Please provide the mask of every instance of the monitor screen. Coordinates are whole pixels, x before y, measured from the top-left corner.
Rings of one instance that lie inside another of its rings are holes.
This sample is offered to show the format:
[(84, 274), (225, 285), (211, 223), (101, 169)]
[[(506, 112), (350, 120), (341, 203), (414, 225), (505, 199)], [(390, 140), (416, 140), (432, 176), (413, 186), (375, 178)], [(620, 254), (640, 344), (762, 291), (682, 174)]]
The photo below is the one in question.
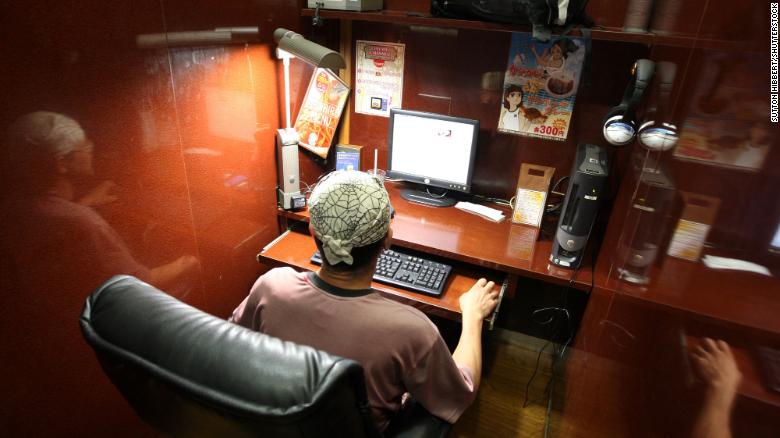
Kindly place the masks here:
[(479, 126), (478, 120), (450, 116), (438, 114), (406, 110), (392, 109), (390, 115), (388, 177), (423, 184), (427, 186), (462, 192), (470, 193)]

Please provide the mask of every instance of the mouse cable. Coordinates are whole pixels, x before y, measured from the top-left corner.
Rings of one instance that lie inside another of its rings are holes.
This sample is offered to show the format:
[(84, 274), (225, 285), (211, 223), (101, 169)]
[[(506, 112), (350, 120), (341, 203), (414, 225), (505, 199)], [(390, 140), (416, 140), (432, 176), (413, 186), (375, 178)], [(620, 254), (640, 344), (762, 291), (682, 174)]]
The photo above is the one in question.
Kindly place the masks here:
[(550, 191), (550, 193), (558, 194), (560, 192), (556, 192), (556, 190), (561, 183), (569, 179), (570, 178), (568, 175), (560, 178), (556, 181)]
[(431, 193), (430, 189), (426, 187), (426, 190), (427, 194), (433, 198), (439, 199), (440, 198), (444, 198), (448, 192), (447, 190), (444, 190), (441, 194)]
[(487, 202), (491, 202), (499, 205), (508, 206), (513, 208), (513, 203), (514, 197), (509, 200), (504, 199), (500, 198), (484, 196), (484, 195), (473, 194), (472, 197), (479, 200)]
[[(531, 400), (529, 398), (530, 386), (538, 373), (540, 365), (540, 359), (542, 354), (549, 344), (553, 344), (553, 350), (551, 366), (551, 374), (554, 370), (556, 359), (556, 355), (560, 354), (553, 342), (548, 340), (539, 351), (537, 357), (533, 373), (526, 384), (523, 406), (524, 408), (533, 403), (537, 403), (542, 397)], [(560, 307), (548, 307), (535, 310), (531, 316), (535, 316), (542, 312), (552, 311), (556, 311), (564, 316), (567, 326), (570, 327), (570, 315), (567, 309)], [(561, 318), (555, 318), (557, 315), (552, 315), (545, 322), (536, 321), (538, 324), (545, 325), (549, 324), (555, 320), (555, 324), (551, 333), (552, 339), (556, 338), (559, 332)], [(551, 384), (554, 374), (548, 380), (542, 393), (543, 395), (551, 396), (550, 389)], [(571, 331), (569, 338), (566, 342), (567, 346), (571, 338)]]

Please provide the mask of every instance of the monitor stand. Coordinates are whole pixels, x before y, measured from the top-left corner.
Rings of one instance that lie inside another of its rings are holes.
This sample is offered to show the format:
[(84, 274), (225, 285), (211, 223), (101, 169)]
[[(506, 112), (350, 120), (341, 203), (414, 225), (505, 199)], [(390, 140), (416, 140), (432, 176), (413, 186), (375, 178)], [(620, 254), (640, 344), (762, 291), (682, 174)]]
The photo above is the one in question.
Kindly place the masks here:
[(433, 196), (424, 190), (408, 189), (400, 189), (400, 197), (411, 202), (437, 207), (449, 207), (455, 205), (456, 201), (454, 198), (445, 196), (439, 197)]

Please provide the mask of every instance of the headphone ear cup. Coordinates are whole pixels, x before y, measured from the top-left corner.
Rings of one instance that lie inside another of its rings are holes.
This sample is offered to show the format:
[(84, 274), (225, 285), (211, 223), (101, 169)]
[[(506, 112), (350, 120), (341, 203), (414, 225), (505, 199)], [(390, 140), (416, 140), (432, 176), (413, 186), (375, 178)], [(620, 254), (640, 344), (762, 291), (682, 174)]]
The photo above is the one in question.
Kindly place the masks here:
[(624, 119), (624, 114), (627, 108), (623, 104), (610, 110), (605, 117), (603, 127), (603, 135), (606, 141), (615, 146), (624, 146), (632, 141), (636, 132), (636, 127), (634, 121), (629, 119)]
[(676, 126), (668, 123), (661, 123), (659, 124), (654, 121), (647, 121), (639, 129), (637, 135), (637, 139), (641, 146), (651, 151), (666, 151), (675, 147), (679, 137), (677, 131)]

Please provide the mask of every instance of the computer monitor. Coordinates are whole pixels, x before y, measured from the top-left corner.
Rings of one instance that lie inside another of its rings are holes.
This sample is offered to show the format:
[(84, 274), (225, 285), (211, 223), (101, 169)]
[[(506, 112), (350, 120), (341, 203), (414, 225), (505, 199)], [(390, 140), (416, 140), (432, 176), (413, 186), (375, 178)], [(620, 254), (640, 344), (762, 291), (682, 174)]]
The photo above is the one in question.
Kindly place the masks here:
[[(420, 189), (401, 189), (401, 197), (412, 202), (444, 207), (454, 205), (456, 200), (446, 194), (450, 191), (470, 193), (479, 127), (479, 120), (409, 110), (391, 109), (389, 124), (389, 146), (388, 177), (423, 185)], [(430, 188), (445, 189), (434, 194)]]

